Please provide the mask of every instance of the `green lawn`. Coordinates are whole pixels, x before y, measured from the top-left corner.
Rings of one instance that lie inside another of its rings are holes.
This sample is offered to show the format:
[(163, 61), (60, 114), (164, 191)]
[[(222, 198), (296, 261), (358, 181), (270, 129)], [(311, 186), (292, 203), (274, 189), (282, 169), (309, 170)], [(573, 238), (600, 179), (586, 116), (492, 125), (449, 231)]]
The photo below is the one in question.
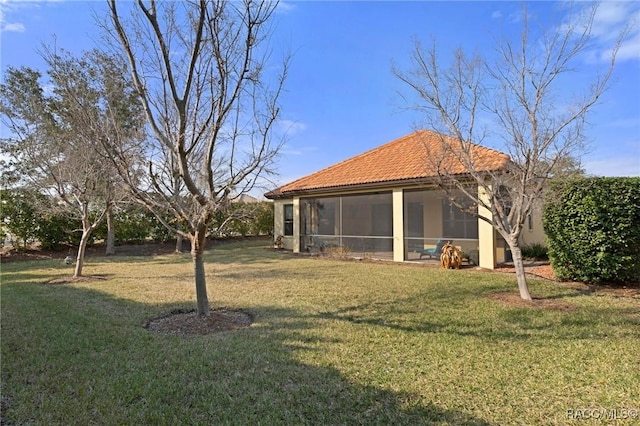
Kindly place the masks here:
[[(568, 419), (568, 410), (585, 415), (628, 417), (640, 410), (640, 299), (602, 293), (586, 294), (566, 286), (540, 281), (530, 281), (532, 294), (556, 300), (563, 310), (510, 306), (491, 298), (491, 294), (516, 290), (515, 277), (504, 274), (298, 257), (247, 243), (223, 245), (208, 252), (209, 299), (213, 308), (225, 306), (249, 311), (255, 317), (251, 328), (205, 336), (186, 337), (154, 334), (142, 327), (146, 320), (177, 308), (192, 308), (196, 302), (189, 255), (171, 255), (148, 258), (89, 258), (84, 272), (107, 279), (60, 285), (42, 285), (44, 281), (72, 273), (59, 261), (2, 264), (1, 305), (2, 392), (3, 420), (7, 424), (69, 425), (114, 424), (227, 424), (248, 425), (295, 424), (478, 424), (483, 425), (528, 424), (589, 424), (600, 421)], [(618, 419), (619, 424), (640, 423), (638, 419)], [(580, 412), (586, 409), (619, 410)]]

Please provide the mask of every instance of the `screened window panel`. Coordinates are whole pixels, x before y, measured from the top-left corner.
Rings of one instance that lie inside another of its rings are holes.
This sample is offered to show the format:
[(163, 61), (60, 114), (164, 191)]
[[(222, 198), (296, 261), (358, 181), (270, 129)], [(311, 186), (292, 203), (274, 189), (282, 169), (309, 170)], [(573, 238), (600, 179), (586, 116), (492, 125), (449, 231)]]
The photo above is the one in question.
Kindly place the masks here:
[(284, 234), (287, 236), (292, 236), (293, 234), (293, 204), (285, 204), (284, 207)]

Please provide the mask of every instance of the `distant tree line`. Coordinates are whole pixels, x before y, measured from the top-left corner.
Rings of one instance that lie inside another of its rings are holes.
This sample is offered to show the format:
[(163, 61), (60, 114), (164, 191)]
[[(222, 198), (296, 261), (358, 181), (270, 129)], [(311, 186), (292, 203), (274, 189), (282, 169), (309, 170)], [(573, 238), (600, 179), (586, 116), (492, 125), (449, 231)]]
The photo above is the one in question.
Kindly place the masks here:
[[(70, 246), (78, 246), (82, 235), (82, 224), (77, 218), (62, 211), (43, 210), (42, 205), (55, 201), (33, 190), (22, 188), (6, 188), (1, 190), (0, 239), (3, 244), (9, 240), (16, 248), (25, 248), (38, 241), (44, 249), (55, 250)], [(269, 202), (238, 202), (229, 204), (226, 209), (218, 211), (208, 228), (208, 238), (223, 238), (227, 237), (269, 235), (273, 233), (273, 204)], [(174, 241), (177, 235), (169, 231), (155, 215), (142, 206), (135, 204), (126, 204), (121, 206), (116, 206), (113, 212), (115, 245), (144, 243), (149, 241), (160, 242)], [(108, 235), (107, 222), (103, 220), (92, 234), (88, 242), (106, 241)], [(90, 216), (96, 216), (100, 212), (91, 212)], [(169, 212), (165, 220), (170, 221), (171, 217)]]

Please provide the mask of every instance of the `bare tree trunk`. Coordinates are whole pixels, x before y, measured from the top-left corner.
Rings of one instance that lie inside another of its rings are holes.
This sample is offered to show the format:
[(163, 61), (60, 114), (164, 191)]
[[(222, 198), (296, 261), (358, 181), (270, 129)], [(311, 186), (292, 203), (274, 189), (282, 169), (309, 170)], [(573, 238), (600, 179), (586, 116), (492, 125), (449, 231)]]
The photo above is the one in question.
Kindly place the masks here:
[(183, 238), (182, 234), (177, 234), (176, 237), (176, 243), (175, 252), (178, 253), (182, 253), (183, 239)]
[(78, 253), (77, 255), (75, 268), (73, 277), (76, 278), (82, 276), (82, 272), (86, 247), (92, 230), (85, 228), (82, 235), (80, 243), (78, 249)]
[(197, 315), (200, 317), (205, 317), (209, 315), (209, 308), (206, 284), (206, 277), (204, 267), (204, 251), (206, 239), (206, 229), (197, 231), (191, 239), (191, 253), (193, 261), (195, 276), (196, 295), (197, 301)]
[[(282, 71), (275, 78), (261, 44), (268, 39), (268, 21), (276, 11), (277, 3), (248, 0), (241, 2), (138, 2), (132, 9), (133, 19), (122, 21), (119, 14), (120, 2), (108, 0), (112, 27), (104, 27), (121, 47), (129, 62), (136, 98), (146, 118), (146, 127), (154, 136), (146, 139), (134, 161), (148, 166), (148, 173), (140, 179), (130, 173), (131, 165), (127, 152), (114, 145), (112, 155), (127, 186), (136, 198), (150, 209), (172, 233), (188, 230), (194, 267), (198, 316), (209, 316), (204, 260), (205, 234), (214, 214), (226, 208), (232, 198), (251, 191), (263, 175), (272, 172), (277, 153), (285, 142), (271, 136), (280, 116), (279, 99), (288, 70), (288, 58), (284, 61)], [(154, 60), (149, 61), (139, 56), (140, 51), (150, 52)], [(177, 221), (160, 219), (167, 212), (172, 212)], [(151, 191), (139, 188), (146, 181), (150, 186)], [(162, 161), (156, 158), (155, 152), (162, 153)], [(219, 148), (223, 142), (228, 149)]]
[(106, 249), (105, 256), (115, 255), (115, 227), (113, 210), (112, 206), (108, 206), (106, 217), (107, 219), (107, 232)]
[(528, 289), (525, 272), (521, 249), (517, 243), (515, 244), (508, 242), (509, 246), (511, 250), (517, 281), (519, 291), (521, 299), (531, 301), (532, 299)]

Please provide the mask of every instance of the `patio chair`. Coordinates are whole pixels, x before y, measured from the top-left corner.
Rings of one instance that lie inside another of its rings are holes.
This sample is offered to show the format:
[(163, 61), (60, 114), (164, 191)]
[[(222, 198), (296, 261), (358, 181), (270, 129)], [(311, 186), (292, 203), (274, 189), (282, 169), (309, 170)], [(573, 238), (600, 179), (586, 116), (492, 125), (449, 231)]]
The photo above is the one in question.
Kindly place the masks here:
[(451, 240), (438, 239), (434, 248), (416, 250), (416, 252), (420, 254), (420, 260), (425, 256), (429, 256), (429, 259), (437, 258), (441, 255), (443, 246), (447, 243), (453, 244), (453, 241)]

